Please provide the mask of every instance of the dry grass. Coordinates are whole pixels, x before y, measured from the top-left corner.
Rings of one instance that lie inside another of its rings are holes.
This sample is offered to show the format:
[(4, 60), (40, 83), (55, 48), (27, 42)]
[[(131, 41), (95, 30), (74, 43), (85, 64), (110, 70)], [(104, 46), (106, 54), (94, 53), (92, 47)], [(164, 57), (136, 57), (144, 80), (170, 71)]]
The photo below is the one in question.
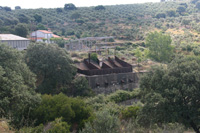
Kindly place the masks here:
[(156, 29), (151, 30), (151, 32), (161, 32), (163, 30), (159, 29), (155, 28)]
[(4, 120), (0, 120), (0, 133), (14, 133), (14, 131), (11, 131), (9, 126), (7, 122)]
[(177, 29), (179, 30), (175, 29), (169, 29), (165, 32), (176, 35), (183, 35), (184, 33), (183, 29)]

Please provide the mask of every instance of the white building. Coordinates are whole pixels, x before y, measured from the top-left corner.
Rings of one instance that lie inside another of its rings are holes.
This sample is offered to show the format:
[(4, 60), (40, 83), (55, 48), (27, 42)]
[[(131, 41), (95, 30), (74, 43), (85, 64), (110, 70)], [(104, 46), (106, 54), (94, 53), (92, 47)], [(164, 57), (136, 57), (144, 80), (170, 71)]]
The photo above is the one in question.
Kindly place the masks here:
[(52, 37), (56, 38), (60, 38), (60, 37), (54, 34), (50, 31), (42, 30), (38, 30), (31, 33), (31, 40), (38, 42), (42, 42), (51, 43), (51, 42), (50, 38), (54, 38)]
[(27, 49), (28, 45), (30, 44), (30, 40), (29, 39), (18, 36), (11, 34), (0, 34), (0, 42), (4, 43), (10, 46), (19, 50), (23, 50)]

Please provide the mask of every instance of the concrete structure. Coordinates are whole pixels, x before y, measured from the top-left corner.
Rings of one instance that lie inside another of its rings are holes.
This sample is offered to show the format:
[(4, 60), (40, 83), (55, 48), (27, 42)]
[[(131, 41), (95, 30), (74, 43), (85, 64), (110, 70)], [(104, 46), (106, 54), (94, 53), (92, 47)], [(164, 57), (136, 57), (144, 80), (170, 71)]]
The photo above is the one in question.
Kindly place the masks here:
[(28, 45), (30, 44), (30, 40), (29, 39), (18, 36), (11, 34), (0, 34), (0, 42), (4, 43), (10, 46), (19, 50), (23, 50), (27, 49)]
[(78, 40), (73, 40), (69, 41), (69, 43), (65, 44), (65, 48), (70, 51), (88, 51), (89, 49), (86, 44), (85, 44), (82, 42)]
[(47, 43), (55, 43), (49, 39), (54, 38), (61, 38), (61, 37), (54, 34), (50, 31), (42, 30), (38, 30), (31, 33), (31, 38), (30, 39), (37, 42), (44, 42), (45, 41)]
[(114, 37), (85, 37), (87, 38), (82, 38), (74, 40), (70, 40), (69, 43), (65, 44), (65, 48), (70, 51), (91, 51), (91, 47), (94, 46), (95, 46), (95, 50), (99, 50), (101, 46), (105, 46), (109, 45), (107, 43), (109, 39), (114, 39)]

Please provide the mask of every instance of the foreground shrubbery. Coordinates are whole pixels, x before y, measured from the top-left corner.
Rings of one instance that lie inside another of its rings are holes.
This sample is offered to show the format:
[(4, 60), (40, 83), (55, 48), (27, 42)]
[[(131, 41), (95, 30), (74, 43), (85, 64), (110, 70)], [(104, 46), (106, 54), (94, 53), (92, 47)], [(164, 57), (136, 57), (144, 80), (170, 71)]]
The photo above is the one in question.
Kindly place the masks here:
[[(191, 127), (198, 133), (199, 118), (199, 76), (200, 71), (199, 67), (200, 63), (200, 58), (193, 56), (186, 57), (182, 56), (177, 56), (170, 64), (153, 68), (145, 75), (141, 79), (140, 89), (136, 89), (132, 91), (123, 91), (121, 90), (109, 95), (98, 95), (94, 97), (86, 98), (91, 93), (85, 78), (80, 78), (72, 77), (72, 83), (68, 84), (68, 80), (62, 83), (69, 90), (68, 86), (72, 87), (70, 94), (68, 91), (64, 91), (66, 94), (61, 93), (60, 94), (52, 93), (55, 95), (40, 95), (35, 92), (35, 76), (29, 69), (25, 63), (22, 52), (20, 52), (4, 45), (0, 45), (0, 112), (0, 116), (9, 119), (12, 126), (17, 129), (21, 128), (18, 132), (68, 132), (72, 131), (89, 132), (147, 132), (151, 131), (156, 132), (166, 131), (173, 132), (181, 132), (186, 129), (183, 127)], [(129, 106), (125, 106), (121, 105), (122, 101), (137, 99), (140, 101)], [(49, 50), (51, 47), (55, 50), (62, 50), (53, 44), (52, 46), (48, 47)], [(85, 96), (83, 97), (68, 97), (67, 94), (74, 96)], [(56, 64), (54, 69), (62, 69)], [(183, 124), (183, 126), (173, 122), (178, 122)], [(57, 86), (56, 90), (61, 89)], [(46, 47), (45, 44), (41, 47)], [(44, 68), (49, 67), (45, 65)]]
[(117, 115), (113, 114), (108, 110), (104, 110), (96, 112), (96, 116), (95, 120), (91, 123), (87, 123), (85, 124), (85, 128), (80, 132), (82, 133), (111, 133), (115, 132), (116, 133), (120, 133), (120, 121)]
[(18, 133), (40, 133), (44, 132), (53, 133), (69, 133), (70, 131), (70, 126), (66, 123), (68, 122), (63, 122), (61, 118), (57, 118), (57, 119), (54, 120), (56, 121), (50, 122), (45, 126), (42, 124), (38, 125), (40, 126), (32, 127), (25, 127), (19, 130)]
[[(46, 124), (52, 125), (48, 132), (53, 132), (61, 128), (69, 130), (73, 129), (77, 130), (83, 127), (85, 122), (86, 122), (93, 118), (93, 112), (91, 108), (85, 104), (81, 98), (70, 98), (64, 94), (54, 95), (55, 96), (47, 95), (42, 95), (35, 93), (35, 88), (36, 76), (29, 69), (29, 67), (35, 72), (38, 71), (37, 76), (38, 80), (40, 80), (42, 74), (42, 81), (46, 80), (45, 81), (45, 90), (47, 89), (46, 87), (51, 85), (51, 88), (56, 87), (55, 89), (59, 91), (59, 87), (60, 82), (55, 81), (53, 82), (59, 86), (52, 86), (52, 84), (47, 82), (46, 77), (48, 75), (55, 76), (53, 70), (55, 70), (59, 73), (64, 71), (60, 69), (67, 69), (58, 64), (64, 63), (61, 61), (53, 62), (54, 57), (57, 58), (61, 56), (63, 60), (71, 68), (70, 60), (66, 52), (62, 49), (55, 45), (50, 46), (45, 44), (32, 45), (31, 48), (26, 51), (21, 52), (5, 45), (0, 44), (0, 117), (8, 119), (13, 127), (17, 129), (23, 127), (24, 132), (31, 130), (30, 132), (39, 132), (45, 128), (46, 128)], [(70, 89), (76, 91), (73, 93), (66, 92), (66, 94), (77, 96), (86, 96), (92, 93), (87, 83), (85, 78), (76, 78), (72, 77), (69, 79), (63, 79), (62, 85), (66, 86), (70, 86)], [(45, 58), (39, 53), (42, 51), (32, 50), (35, 49), (47, 49), (46, 53), (50, 51), (56, 55), (45, 54)], [(26, 63), (24, 60), (24, 52), (26, 55)], [(67, 83), (73, 79), (72, 85)], [(43, 93), (49, 93), (53, 90), (49, 90)], [(70, 70), (69, 75), (71, 76), (72, 72)], [(51, 63), (47, 60), (49, 59), (52, 61)], [(46, 70), (50, 71), (47, 74)], [(51, 80), (56, 77), (51, 77)], [(30, 126), (32, 128), (25, 128)], [(38, 58), (39, 55), (42, 58)], [(26, 64), (27, 62), (29, 66), (28, 66)], [(56, 119), (61, 118), (58, 120)]]
[(118, 133), (125, 132), (123, 133), (148, 132), (172, 132), (181, 133), (186, 130), (184, 126), (180, 124), (176, 123), (161, 124), (161, 125), (154, 124), (153, 123), (151, 127), (146, 127), (139, 124), (139, 122), (140, 118), (141, 120), (142, 114), (140, 114), (141, 106), (136, 104), (137, 105), (132, 105), (127, 107), (121, 106), (110, 102), (104, 105), (96, 111), (95, 112), (95, 116), (96, 116), (94, 120), (86, 123), (84, 128), (79, 132), (84, 133), (111, 133), (115, 132)]
[(138, 98), (139, 100), (140, 96), (139, 91), (140, 93), (139, 89), (135, 89), (135, 90), (131, 92), (127, 91), (120, 90), (114, 93), (109, 95), (108, 97), (109, 101), (112, 101), (117, 103), (131, 99)]
[(49, 95), (43, 95), (41, 104), (34, 110), (32, 118), (37, 121), (36, 122), (35, 125), (45, 124), (46, 123), (56, 120), (56, 118), (62, 118), (63, 121), (66, 122), (72, 127), (76, 125), (78, 128), (82, 128), (84, 124), (84, 122), (89, 121), (93, 117), (91, 108), (84, 103), (81, 99), (75, 98), (70, 98), (63, 94), (60, 94), (58, 95), (53, 96)]
[(167, 66), (158, 66), (153, 68), (145, 75), (141, 79), (140, 88), (141, 86), (141, 92), (143, 96), (143, 100), (144, 106), (141, 111), (142, 117), (140, 123), (146, 126), (150, 126), (155, 123), (160, 124), (164, 123), (177, 122), (181, 123), (187, 127), (193, 128), (195, 132), (199, 132), (200, 120), (199, 121), (200, 114), (199, 110), (200, 106), (199, 102), (200, 100), (200, 79), (200, 57), (194, 56), (178, 56)]

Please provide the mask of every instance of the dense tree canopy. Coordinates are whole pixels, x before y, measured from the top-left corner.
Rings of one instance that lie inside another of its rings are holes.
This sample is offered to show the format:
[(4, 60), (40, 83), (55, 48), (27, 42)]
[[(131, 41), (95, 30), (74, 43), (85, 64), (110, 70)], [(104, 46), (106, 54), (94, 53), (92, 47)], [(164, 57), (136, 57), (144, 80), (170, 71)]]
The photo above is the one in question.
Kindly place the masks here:
[(5, 117), (12, 120), (10, 121), (17, 127), (23, 126), (23, 125), (28, 123), (29, 115), (34, 107), (40, 102), (40, 98), (35, 92), (35, 75), (32, 73), (24, 62), (22, 54), (18, 51), (10, 47), (0, 44), (0, 117)]
[(11, 8), (6, 6), (2, 8), (6, 11), (11, 11)]
[(19, 6), (15, 6), (15, 10), (18, 10), (22, 8)]
[(169, 10), (168, 12), (167, 10), (167, 15), (170, 17), (175, 17), (176, 15), (176, 11), (174, 10)]
[(15, 34), (21, 36), (22, 37), (26, 37), (28, 34), (28, 29), (26, 24), (18, 23), (20, 24), (16, 25), (15, 30)]
[(19, 14), (18, 18), (21, 23), (29, 23), (29, 18), (27, 16), (23, 14)]
[(199, 119), (200, 115), (199, 108), (200, 110), (200, 79), (200, 57), (177, 57), (167, 66), (163, 66), (152, 68), (145, 76), (141, 78), (141, 82), (140, 86), (143, 94), (144, 95), (143, 99), (145, 104), (142, 113), (144, 118), (142, 122), (144, 125), (148, 125), (148, 123), (159, 123), (159, 124), (167, 122), (178, 122), (182, 123), (186, 126), (192, 127), (195, 131), (199, 133), (200, 121)]
[(72, 14), (70, 18), (73, 19), (77, 19), (81, 17), (81, 16), (82, 15), (77, 12), (76, 12)]
[(154, 32), (152, 33), (151, 33), (147, 36), (146, 40), (146, 44), (149, 49), (149, 57), (155, 60), (156, 61), (162, 62), (166, 62), (170, 61), (173, 54), (173, 46), (171, 44), (172, 41), (170, 36), (168, 35), (163, 35), (162, 33)]
[(71, 58), (70, 60), (69, 55), (66, 50), (59, 47), (55, 44), (33, 44), (27, 49), (26, 60), (27, 64), (30, 68), (37, 76), (37, 90), (42, 93), (52, 94), (56, 94), (60, 92), (62, 92), (66, 85), (70, 83), (72, 80), (76, 72), (76, 70), (72, 63)]
[(59, 13), (63, 12), (63, 9), (61, 8), (56, 8), (56, 11)]
[(105, 7), (103, 5), (99, 5), (95, 7), (95, 10), (105, 10)]
[(39, 23), (42, 22), (42, 16), (38, 14), (36, 14), (32, 17), (34, 17), (35, 21)]
[(180, 6), (177, 8), (177, 12), (180, 14), (181, 14), (186, 11), (186, 8), (184, 6)]
[(159, 18), (157, 19), (161, 18), (165, 18), (166, 16), (166, 14), (164, 13), (158, 13), (157, 15), (156, 13), (156, 18)]
[(67, 4), (65, 4), (64, 9), (65, 10), (76, 10), (77, 9), (75, 5), (71, 3)]

